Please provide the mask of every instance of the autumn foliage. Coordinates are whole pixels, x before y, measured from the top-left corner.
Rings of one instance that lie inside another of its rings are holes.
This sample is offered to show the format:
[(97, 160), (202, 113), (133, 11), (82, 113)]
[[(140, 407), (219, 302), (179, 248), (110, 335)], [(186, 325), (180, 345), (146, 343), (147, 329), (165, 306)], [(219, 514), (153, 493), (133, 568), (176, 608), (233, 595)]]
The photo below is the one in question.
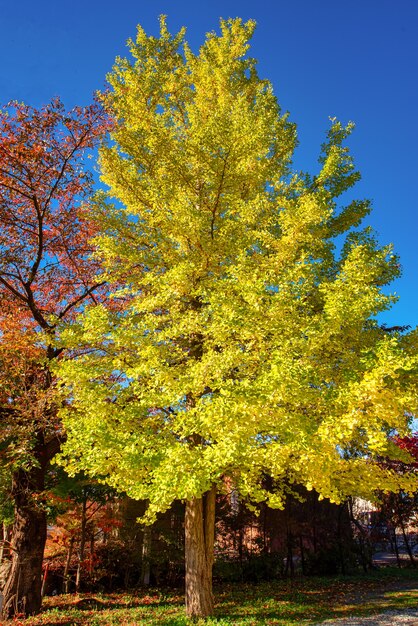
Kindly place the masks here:
[(85, 212), (85, 204), (92, 192), (93, 179), (84, 162), (85, 155), (94, 148), (110, 124), (99, 103), (66, 111), (62, 103), (57, 99), (40, 110), (14, 101), (0, 111), (0, 402), (1, 465), (10, 470), (10, 493), (15, 505), (15, 521), (12, 540), (13, 563), (4, 594), (3, 616), (9, 617), (22, 610), (27, 614), (36, 613), (41, 604), (39, 580), (46, 534), (45, 481), (49, 462), (59, 449), (63, 435), (54, 398), (54, 382), (48, 364), (62, 352), (53, 346), (57, 322), (72, 318), (87, 301), (97, 302), (103, 294), (103, 287), (96, 278), (97, 266), (91, 258), (91, 238), (95, 231)]
[(59, 101), (55, 100), (52, 104), (39, 110), (15, 102), (0, 114), (0, 220), (1, 224), (0, 241), (1, 251), (0, 282), (2, 286), (2, 296), (13, 300), (30, 311), (34, 322), (44, 329), (54, 327), (55, 317), (62, 318), (74, 311), (80, 302), (98, 289), (93, 279), (95, 268), (89, 256), (90, 251), (91, 224), (83, 218), (82, 202), (91, 194), (92, 176), (83, 166), (80, 158), (87, 149), (92, 149), (103, 132), (106, 124), (102, 109), (96, 104), (85, 108), (77, 107), (67, 114)]

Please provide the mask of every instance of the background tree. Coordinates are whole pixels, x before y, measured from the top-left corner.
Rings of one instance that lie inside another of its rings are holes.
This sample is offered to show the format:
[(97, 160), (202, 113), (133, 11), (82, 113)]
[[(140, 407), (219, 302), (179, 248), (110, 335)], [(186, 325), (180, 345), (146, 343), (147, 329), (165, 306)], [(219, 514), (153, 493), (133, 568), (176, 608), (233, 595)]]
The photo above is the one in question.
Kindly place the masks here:
[[(185, 501), (186, 603), (188, 616), (204, 616), (213, 612), (212, 579), (215, 492), (226, 476), (242, 497), (274, 507), (283, 506), (282, 486), (298, 482), (335, 502), (353, 491), (367, 497), (376, 489), (414, 488), (415, 477), (397, 475), (374, 461), (380, 454), (397, 455), (388, 433), (407, 433), (408, 417), (416, 409), (417, 353), (403, 350), (397, 336), (387, 336), (373, 318), (394, 301), (382, 289), (400, 270), (390, 247), (379, 248), (370, 231), (354, 231), (370, 208), (367, 201), (354, 201), (340, 209), (336, 200), (360, 178), (343, 143), (352, 129), (334, 121), (321, 152), (319, 173), (313, 176), (291, 172), (291, 159), (296, 142), (295, 127), (281, 113), (270, 84), (258, 77), (254, 61), (246, 56), (254, 24), (233, 20), (221, 21), (221, 35), (210, 33), (196, 56), (184, 42), (184, 30), (171, 37), (162, 18), (160, 38), (148, 37), (139, 26), (136, 42), (128, 43), (133, 60), (119, 58), (109, 78), (111, 90), (104, 100), (116, 123), (111, 144), (100, 151), (102, 179), (110, 189), (97, 197), (96, 218), (101, 234), (96, 240), (107, 278), (126, 282), (123, 293), (130, 296), (123, 314), (115, 314), (105, 306), (93, 307), (62, 335), (63, 346), (90, 348), (77, 358), (62, 363), (59, 371), (73, 398), (63, 415), (69, 433), (64, 455), (69, 470), (105, 475), (109, 483), (136, 498), (149, 499), (148, 521), (178, 498)], [(346, 235), (341, 253), (336, 253), (335, 237)], [(262, 481), (269, 474), (277, 487), (271, 492)]]
[(49, 495), (48, 502), (51, 512), (49, 517), (53, 527), (49, 535), (46, 546), (46, 562), (44, 568), (56, 573), (61, 576), (60, 584), (55, 580), (53, 584), (65, 593), (69, 593), (70, 589), (74, 589), (76, 593), (92, 584), (97, 563), (96, 554), (97, 541), (103, 544), (106, 536), (121, 526), (123, 522), (115, 514), (115, 493), (105, 485), (94, 483), (81, 474), (73, 478), (63, 475)]
[[(412, 566), (416, 567), (417, 563), (413, 551), (413, 536), (417, 537), (418, 492), (410, 493), (401, 490), (393, 493), (381, 493), (377, 503), (378, 511), (376, 519), (380, 526), (386, 527), (392, 547), (397, 556), (398, 566), (401, 565), (397, 535), (397, 530), (400, 529), (402, 536), (401, 540), (405, 548)], [(397, 460), (386, 460), (382, 462), (398, 474), (413, 473), (418, 474), (418, 433), (405, 437), (395, 437), (395, 444), (408, 455), (404, 458)], [(414, 529), (415, 533), (410, 532)]]
[(357, 548), (350, 525), (347, 503), (333, 504), (326, 499), (319, 501), (317, 492), (294, 486), (287, 495), (284, 507), (280, 509), (273, 509), (262, 503), (258, 512), (252, 512), (247, 509), (244, 502), (231, 501), (227, 496), (218, 496), (217, 507), (215, 576), (224, 580), (249, 581), (271, 580), (282, 576), (293, 576), (297, 571), (305, 575), (333, 575), (339, 573), (345, 574), (357, 569)]
[(72, 318), (87, 300), (96, 301), (100, 294), (100, 286), (95, 276), (97, 266), (89, 257), (92, 248), (88, 242), (93, 233), (92, 226), (85, 218), (82, 205), (91, 193), (92, 177), (83, 166), (83, 154), (94, 147), (106, 128), (106, 118), (99, 104), (66, 112), (58, 99), (50, 104), (39, 110), (14, 102), (0, 111), (0, 409), (3, 466), (8, 465), (11, 477), (11, 494), (15, 507), (12, 541), (12, 565), (4, 590), (3, 617), (12, 617), (15, 613), (32, 614), (39, 610), (41, 601), (41, 569), (46, 536), (45, 479), (49, 462), (58, 451), (64, 435), (54, 399), (54, 384), (49, 365), (62, 351), (52, 345), (58, 321)]

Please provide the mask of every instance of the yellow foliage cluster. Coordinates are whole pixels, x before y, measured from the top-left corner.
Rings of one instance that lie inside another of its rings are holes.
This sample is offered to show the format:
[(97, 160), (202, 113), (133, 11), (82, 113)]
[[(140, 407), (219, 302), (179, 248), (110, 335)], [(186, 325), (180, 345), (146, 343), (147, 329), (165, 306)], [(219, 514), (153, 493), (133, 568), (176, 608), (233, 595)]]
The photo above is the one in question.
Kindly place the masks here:
[[(82, 468), (135, 497), (149, 499), (149, 518), (176, 499), (191, 499), (229, 476), (239, 491), (253, 501), (267, 500), (271, 506), (281, 506), (284, 484), (301, 483), (336, 501), (351, 493), (368, 496), (376, 489), (414, 488), (415, 476), (395, 476), (376, 461), (394, 452), (389, 439), (393, 433), (405, 434), (417, 406), (417, 358), (412, 336), (384, 332), (373, 317), (392, 304), (393, 298), (382, 289), (398, 272), (398, 262), (390, 247), (380, 249), (369, 232), (355, 230), (370, 207), (366, 200), (339, 206), (337, 199), (359, 179), (344, 142), (352, 127), (333, 122), (320, 156), (320, 172), (314, 176), (292, 172), (291, 160), (296, 143), (296, 128), (281, 112), (269, 82), (258, 77), (255, 61), (246, 55), (254, 25), (237, 20), (221, 21), (221, 34), (210, 33), (197, 55), (184, 42), (184, 30), (172, 37), (163, 18), (159, 38), (150, 37), (139, 27), (136, 41), (129, 41), (130, 59), (117, 58), (103, 101), (116, 122), (110, 142), (100, 150), (101, 175), (109, 191), (98, 194), (91, 212), (99, 225), (97, 256), (121, 306), (94, 306), (61, 334), (66, 346), (87, 346), (79, 357), (62, 361), (58, 371), (72, 399), (62, 414), (69, 437), (61, 460), (74, 472)], [(274, 492), (267, 491), (262, 479), (268, 474), (274, 478)], [(336, 253), (336, 237), (345, 238), (341, 254)]]

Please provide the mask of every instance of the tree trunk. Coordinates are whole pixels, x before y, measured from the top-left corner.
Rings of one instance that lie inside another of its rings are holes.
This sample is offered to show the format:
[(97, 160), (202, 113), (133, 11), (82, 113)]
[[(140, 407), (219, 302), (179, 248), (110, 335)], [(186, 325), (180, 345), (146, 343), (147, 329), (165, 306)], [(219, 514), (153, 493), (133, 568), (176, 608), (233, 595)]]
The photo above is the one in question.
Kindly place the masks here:
[(361, 563), (363, 568), (364, 573), (367, 573), (372, 566), (372, 552), (369, 539), (365, 530), (361, 523), (357, 520), (354, 514), (353, 507), (353, 500), (350, 496), (347, 501), (348, 501), (350, 522), (355, 526), (358, 532), (358, 536), (359, 542)]
[(14, 473), (12, 483), (12, 493), (15, 503), (15, 516), (12, 534), (12, 564), (3, 593), (3, 600), (2, 617), (8, 619), (20, 614), (27, 616), (36, 614), (40, 611), (41, 605), (42, 564), (47, 532), (47, 524), (46, 513), (42, 505), (42, 501), (37, 501), (44, 487), (45, 467), (40, 466), (27, 471), (20, 469)]
[(81, 583), (81, 577), (82, 569), (84, 558), (86, 538), (87, 516), (87, 497), (88, 496), (84, 495), (82, 506), (81, 532), (80, 540), (79, 553), (78, 563), (76, 575), (75, 592), (79, 594)]
[(393, 543), (397, 561), (398, 568), (401, 568), (402, 566), (400, 557), (398, 544), (396, 532), (396, 526), (394, 526), (393, 529)]
[(152, 526), (145, 526), (143, 533), (142, 556), (141, 578), (143, 587), (150, 587), (151, 562), (152, 533)]
[(1, 536), (0, 549), (0, 567), (4, 559), (8, 557), (10, 551), (9, 544), (9, 529), (5, 521), (2, 524)]
[(290, 575), (293, 580), (294, 574), (293, 544), (292, 521), (291, 514), (291, 502), (290, 498), (287, 498), (284, 511), (285, 511), (286, 530), (287, 546), (287, 552), (286, 563), (285, 576), (287, 576), (290, 569)]
[(306, 573), (306, 569), (305, 552), (303, 538), (301, 534), (299, 536), (299, 541), (300, 549), (301, 561), (302, 573), (305, 577)]
[(94, 559), (95, 539), (95, 535), (93, 531), (90, 537), (90, 549), (89, 570), (89, 575), (91, 579), (93, 575), (93, 563)]
[(337, 529), (337, 537), (339, 556), (342, 576), (346, 574), (345, 557), (343, 545), (344, 541), (343, 542), (342, 523), (342, 516), (344, 512), (345, 508), (344, 504), (338, 505)]
[(401, 520), (400, 519), (400, 524), (404, 541), (405, 546), (412, 566), (415, 568), (416, 564), (412, 551), (408, 538), (405, 528), (405, 526)]
[(215, 504), (216, 490), (214, 485), (202, 498), (193, 498), (186, 503), (185, 522), (185, 546), (186, 568), (186, 615), (191, 618), (204, 618), (213, 614), (212, 572), (214, 556)]
[(49, 562), (47, 562), (45, 566), (42, 579), (41, 592), (41, 597), (43, 598), (45, 594), (47, 581), (48, 577), (49, 567)]
[(17, 613), (25, 617), (39, 613), (41, 607), (42, 565), (47, 533), (47, 518), (44, 503), (44, 497), (45, 479), (49, 462), (60, 449), (60, 439), (54, 436), (46, 442), (44, 433), (41, 429), (36, 435), (36, 443), (33, 449), (32, 455), (35, 460), (34, 466), (27, 470), (21, 469), (15, 471), (12, 476), (12, 487), (11, 494), (14, 501), (14, 521), (11, 539), (11, 547), (12, 559), (11, 566), (3, 592), (3, 602), (1, 616), (5, 619), (13, 618)]
[(70, 539), (69, 544), (66, 561), (63, 576), (63, 580), (64, 584), (63, 589), (65, 594), (68, 594), (69, 592), (70, 575), (69, 573), (73, 551), (75, 539), (74, 535)]
[(3, 522), (1, 530), (1, 534), (0, 551), (0, 565), (2, 564), (3, 560), (4, 551), (6, 538), (5, 525), (5, 523)]

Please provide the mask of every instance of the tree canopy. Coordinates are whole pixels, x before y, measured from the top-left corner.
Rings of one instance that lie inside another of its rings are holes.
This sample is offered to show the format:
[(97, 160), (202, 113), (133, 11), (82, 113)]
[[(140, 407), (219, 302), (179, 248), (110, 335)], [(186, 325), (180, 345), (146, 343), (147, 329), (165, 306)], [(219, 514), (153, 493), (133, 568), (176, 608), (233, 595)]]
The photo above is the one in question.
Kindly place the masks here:
[[(416, 331), (406, 335), (381, 329), (375, 317), (396, 300), (385, 288), (399, 273), (399, 261), (389, 245), (381, 248), (370, 230), (358, 228), (371, 206), (365, 199), (344, 203), (343, 195), (359, 178), (345, 142), (353, 127), (333, 121), (319, 157), (319, 172), (314, 175), (293, 171), (291, 160), (297, 141), (295, 127), (281, 111), (269, 81), (258, 78), (255, 61), (247, 55), (255, 23), (221, 19), (220, 34), (210, 33), (197, 55), (186, 45), (184, 29), (172, 36), (162, 17), (160, 37), (150, 37), (139, 26), (136, 41), (129, 41), (130, 58), (118, 58), (108, 79), (111, 89), (102, 98), (115, 123), (110, 142), (100, 150), (101, 176), (109, 191), (98, 193), (91, 211), (100, 233), (95, 240), (104, 278), (114, 285), (121, 307), (93, 306), (62, 332), (61, 342), (70, 349), (84, 347), (75, 358), (61, 359), (58, 370), (70, 399), (62, 413), (68, 437), (61, 460), (71, 473), (82, 469), (137, 498), (149, 500), (149, 520), (177, 499), (192, 500), (229, 477), (239, 492), (254, 502), (266, 500), (273, 508), (282, 505), (281, 485), (299, 483), (336, 502), (349, 493), (366, 496), (378, 489), (414, 488), (416, 477), (397, 474), (376, 461), (400, 454), (390, 435), (408, 435), (408, 425), (417, 407)], [(269, 492), (262, 480), (266, 474), (274, 478), (275, 489)]]
[(21, 613), (29, 615), (40, 610), (42, 561), (47, 532), (45, 485), (49, 463), (59, 449), (64, 433), (57, 412), (54, 381), (49, 365), (62, 351), (53, 345), (57, 322), (73, 318), (87, 300), (98, 301), (104, 294), (96, 278), (97, 265), (91, 257), (92, 248), (89, 241), (94, 232), (93, 224), (84, 218), (82, 205), (92, 191), (92, 177), (83, 165), (86, 151), (93, 149), (108, 126), (103, 109), (98, 103), (66, 111), (60, 100), (56, 99), (40, 110), (17, 102), (0, 109), (0, 451), (1, 489), (7, 487), (7, 495), (14, 505), (14, 523), (12, 537), (12, 563), (3, 595), (2, 616), (7, 619)]

